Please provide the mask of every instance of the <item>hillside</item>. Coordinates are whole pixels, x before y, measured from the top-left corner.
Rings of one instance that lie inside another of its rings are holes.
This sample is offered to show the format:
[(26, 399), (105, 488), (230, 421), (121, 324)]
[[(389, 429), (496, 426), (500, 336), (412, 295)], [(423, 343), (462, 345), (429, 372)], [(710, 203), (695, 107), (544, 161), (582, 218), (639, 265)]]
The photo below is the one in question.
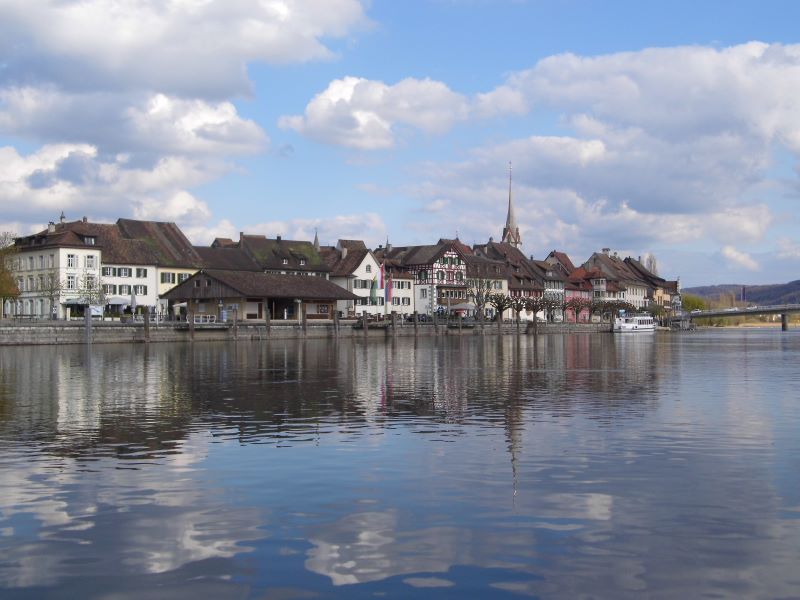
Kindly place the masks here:
[[(761, 285), (745, 286), (745, 299), (748, 304), (761, 305), (786, 304), (793, 304), (800, 303), (800, 279), (784, 284)], [(737, 301), (741, 299), (742, 284), (725, 284), (712, 286), (701, 286), (681, 289), (682, 293), (690, 294), (710, 299), (717, 299), (723, 296), (733, 294)]]

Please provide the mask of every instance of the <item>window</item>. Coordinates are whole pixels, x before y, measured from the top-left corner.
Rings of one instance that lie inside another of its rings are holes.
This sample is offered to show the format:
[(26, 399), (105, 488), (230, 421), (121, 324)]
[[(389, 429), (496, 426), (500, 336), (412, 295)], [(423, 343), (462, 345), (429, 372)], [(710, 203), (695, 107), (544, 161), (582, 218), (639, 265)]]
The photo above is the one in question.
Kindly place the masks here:
[(442, 270), (438, 271), (436, 276), (438, 281), (444, 281), (445, 277), (444, 271), (440, 271)]
[(201, 283), (199, 279), (196, 279), (194, 282), (194, 287), (200, 287)]
[(395, 306), (399, 306), (400, 304), (400, 300), (402, 300), (398, 297), (393, 297), (392, 300), (392, 305)]
[(103, 293), (107, 295), (115, 295), (117, 292), (117, 286), (112, 284), (105, 284), (101, 287), (103, 287)]
[(179, 281), (179, 282), (183, 282), (187, 280), (190, 276), (190, 274), (188, 273), (181, 273), (178, 275)]
[(372, 266), (368, 264), (365, 268), (366, 273), (371, 273), (372, 271)]
[(95, 269), (96, 267), (96, 257), (93, 255), (89, 255), (85, 256), (85, 268), (90, 269)]
[(210, 279), (206, 279), (205, 281), (205, 285), (208, 287), (210, 287), (212, 283)]
[[(300, 259), (300, 265), (302, 266), (306, 265), (306, 260), (304, 259)], [(326, 305), (322, 305), (320, 306), (324, 306)]]
[(450, 272), (447, 272), (447, 281), (452, 282), (454, 279), (454, 274), (452, 271), (448, 271)]
[(96, 278), (92, 275), (87, 275), (85, 281), (87, 290), (92, 290), (96, 289)]
[(34, 284), (34, 280), (33, 276), (28, 276), (28, 290), (30, 291), (34, 291), (35, 289)]
[(73, 254), (68, 254), (67, 257), (67, 267), (70, 268), (78, 268), (78, 259), (77, 255)]
[(426, 299), (427, 297), (427, 292), (428, 290), (424, 288), (423, 287), (420, 291), (420, 296), (422, 299)]
[(102, 276), (108, 277), (112, 277), (116, 276), (116, 268), (110, 267), (102, 267), (101, 274), (102, 272)]
[(162, 272), (160, 276), (160, 282), (163, 284), (174, 284), (176, 280), (176, 274), (173, 272)]
[(136, 268), (136, 277), (139, 278), (146, 278), (147, 276), (147, 268)]
[(91, 236), (87, 236), (85, 237), (84, 238), (84, 243), (87, 245), (92, 245), (92, 246), (96, 244), (96, 238)]
[(136, 285), (132, 287), (134, 287), (134, 291), (135, 295), (139, 295), (142, 296), (147, 295), (147, 286), (145, 285)]
[(285, 258), (281, 260), (283, 265), (288, 265), (288, 260), (289, 259)]
[(40, 275), (38, 277), (37, 285), (37, 289), (42, 290), (44, 289), (44, 276)]
[(39, 262), (39, 268), (42, 269), (44, 268), (45, 264), (45, 259), (44, 255), (41, 255), (40, 254), (38, 264)]
[(117, 270), (117, 276), (119, 277), (130, 278), (132, 274), (132, 270), (131, 268), (123, 267), (119, 267)]
[(402, 305), (406, 306), (410, 306), (410, 298), (406, 297), (403, 297), (402, 300)]
[(129, 285), (120, 285), (119, 284), (118, 289), (120, 295), (130, 295), (131, 291), (131, 286)]
[(24, 280), (22, 277), (18, 277), (20, 278), (17, 278), (17, 286), (20, 292), (24, 292), (25, 291)]
[(66, 282), (66, 289), (69, 290), (75, 290), (77, 286), (76, 283), (76, 276), (74, 275), (67, 275)]
[(54, 268), (55, 264), (55, 259), (54, 254), (50, 254), (48, 258), (48, 268)]
[(321, 304), (317, 305), (317, 313), (320, 314), (329, 314), (330, 310), (330, 306), (326, 304)]

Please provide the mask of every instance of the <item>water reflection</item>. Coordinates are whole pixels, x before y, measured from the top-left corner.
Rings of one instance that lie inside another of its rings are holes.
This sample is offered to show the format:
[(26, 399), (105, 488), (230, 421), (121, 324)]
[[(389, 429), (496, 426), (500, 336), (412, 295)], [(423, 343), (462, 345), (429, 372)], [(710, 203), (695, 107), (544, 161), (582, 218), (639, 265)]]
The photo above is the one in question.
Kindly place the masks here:
[(360, 340), (215, 344), (1, 349), (0, 358), (0, 587), (11, 593), (60, 593), (63, 597), (144, 596), (158, 589), (180, 598), (213, 592), (215, 597), (373, 596), (536, 595), (544, 597), (733, 594), (740, 597), (791, 594), (788, 566), (797, 560), (800, 494), (795, 487), (798, 407), (788, 399), (796, 382), (797, 337), (651, 336), (574, 335), (531, 338), (428, 338), (364, 342)]

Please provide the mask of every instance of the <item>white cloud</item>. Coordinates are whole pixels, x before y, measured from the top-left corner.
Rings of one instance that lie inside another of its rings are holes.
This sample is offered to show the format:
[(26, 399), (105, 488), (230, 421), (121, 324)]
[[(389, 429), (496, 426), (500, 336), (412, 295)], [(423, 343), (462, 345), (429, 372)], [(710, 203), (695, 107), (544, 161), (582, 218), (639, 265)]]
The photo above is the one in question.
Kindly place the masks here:
[(273, 221), (247, 226), (246, 233), (255, 234), (262, 234), (272, 238), (280, 234), (284, 239), (313, 240), (316, 231), (321, 245), (334, 245), (338, 239), (357, 239), (364, 240), (369, 248), (385, 242), (388, 230), (380, 215), (370, 212), (349, 215), (338, 215), (326, 218), (296, 219), (285, 221)]
[(345, 37), (355, 29), (368, 25), (361, 2), (357, 0), (326, 0), (323, 10), (315, 0), (265, 0), (257, 3), (246, 0), (174, 0), (170, 2), (142, 2), (138, 0), (84, 0), (80, 2), (53, 2), (46, 0), (6, 0), (0, 6), (0, 59), (4, 64), (4, 80), (31, 83), (49, 81), (66, 90), (159, 90), (165, 93), (208, 98), (219, 98), (250, 91), (245, 67), (251, 62), (290, 63), (332, 58), (333, 52), (321, 40)]
[(721, 250), (722, 255), (733, 265), (739, 267), (752, 271), (757, 271), (760, 267), (758, 263), (748, 254), (738, 250), (732, 246), (728, 245), (723, 247)]
[(784, 259), (800, 259), (800, 244), (796, 241), (785, 238), (778, 239), (778, 257)]
[(278, 121), (282, 128), (290, 128), (319, 141), (365, 150), (385, 149), (394, 146), (397, 127), (407, 125), (432, 133), (440, 133), (449, 129), (454, 122), (466, 118), (468, 109), (465, 99), (442, 83), (428, 79), (405, 79), (391, 86), (381, 82), (352, 77), (331, 81), (328, 87), (311, 101), (306, 108), (304, 116), (285, 116)]

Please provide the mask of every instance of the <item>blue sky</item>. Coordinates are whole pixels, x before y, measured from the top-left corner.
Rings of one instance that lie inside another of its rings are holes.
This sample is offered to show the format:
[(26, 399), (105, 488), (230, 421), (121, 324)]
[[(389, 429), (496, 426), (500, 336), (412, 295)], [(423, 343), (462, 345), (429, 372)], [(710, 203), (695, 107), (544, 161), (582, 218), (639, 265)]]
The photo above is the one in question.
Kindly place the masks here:
[(800, 134), (800, 47), (796, 30), (800, 9), (796, 2), (563, 2), (464, 0), (372, 1), (247, 0), (85, 1), (0, 0), (0, 229), (25, 234), (64, 214), (103, 222), (128, 217), (176, 221), (198, 245), (243, 232), (310, 239), (317, 230), (323, 243), (359, 237), (371, 245), (428, 243), (457, 235), (468, 244), (499, 238), (505, 218), (509, 161), (514, 165), (514, 198), (526, 252), (540, 259), (554, 248), (568, 252), (578, 263), (603, 246), (633, 256), (655, 253), (662, 276), (681, 278), (683, 284), (783, 282), (800, 277), (800, 229), (798, 221)]

